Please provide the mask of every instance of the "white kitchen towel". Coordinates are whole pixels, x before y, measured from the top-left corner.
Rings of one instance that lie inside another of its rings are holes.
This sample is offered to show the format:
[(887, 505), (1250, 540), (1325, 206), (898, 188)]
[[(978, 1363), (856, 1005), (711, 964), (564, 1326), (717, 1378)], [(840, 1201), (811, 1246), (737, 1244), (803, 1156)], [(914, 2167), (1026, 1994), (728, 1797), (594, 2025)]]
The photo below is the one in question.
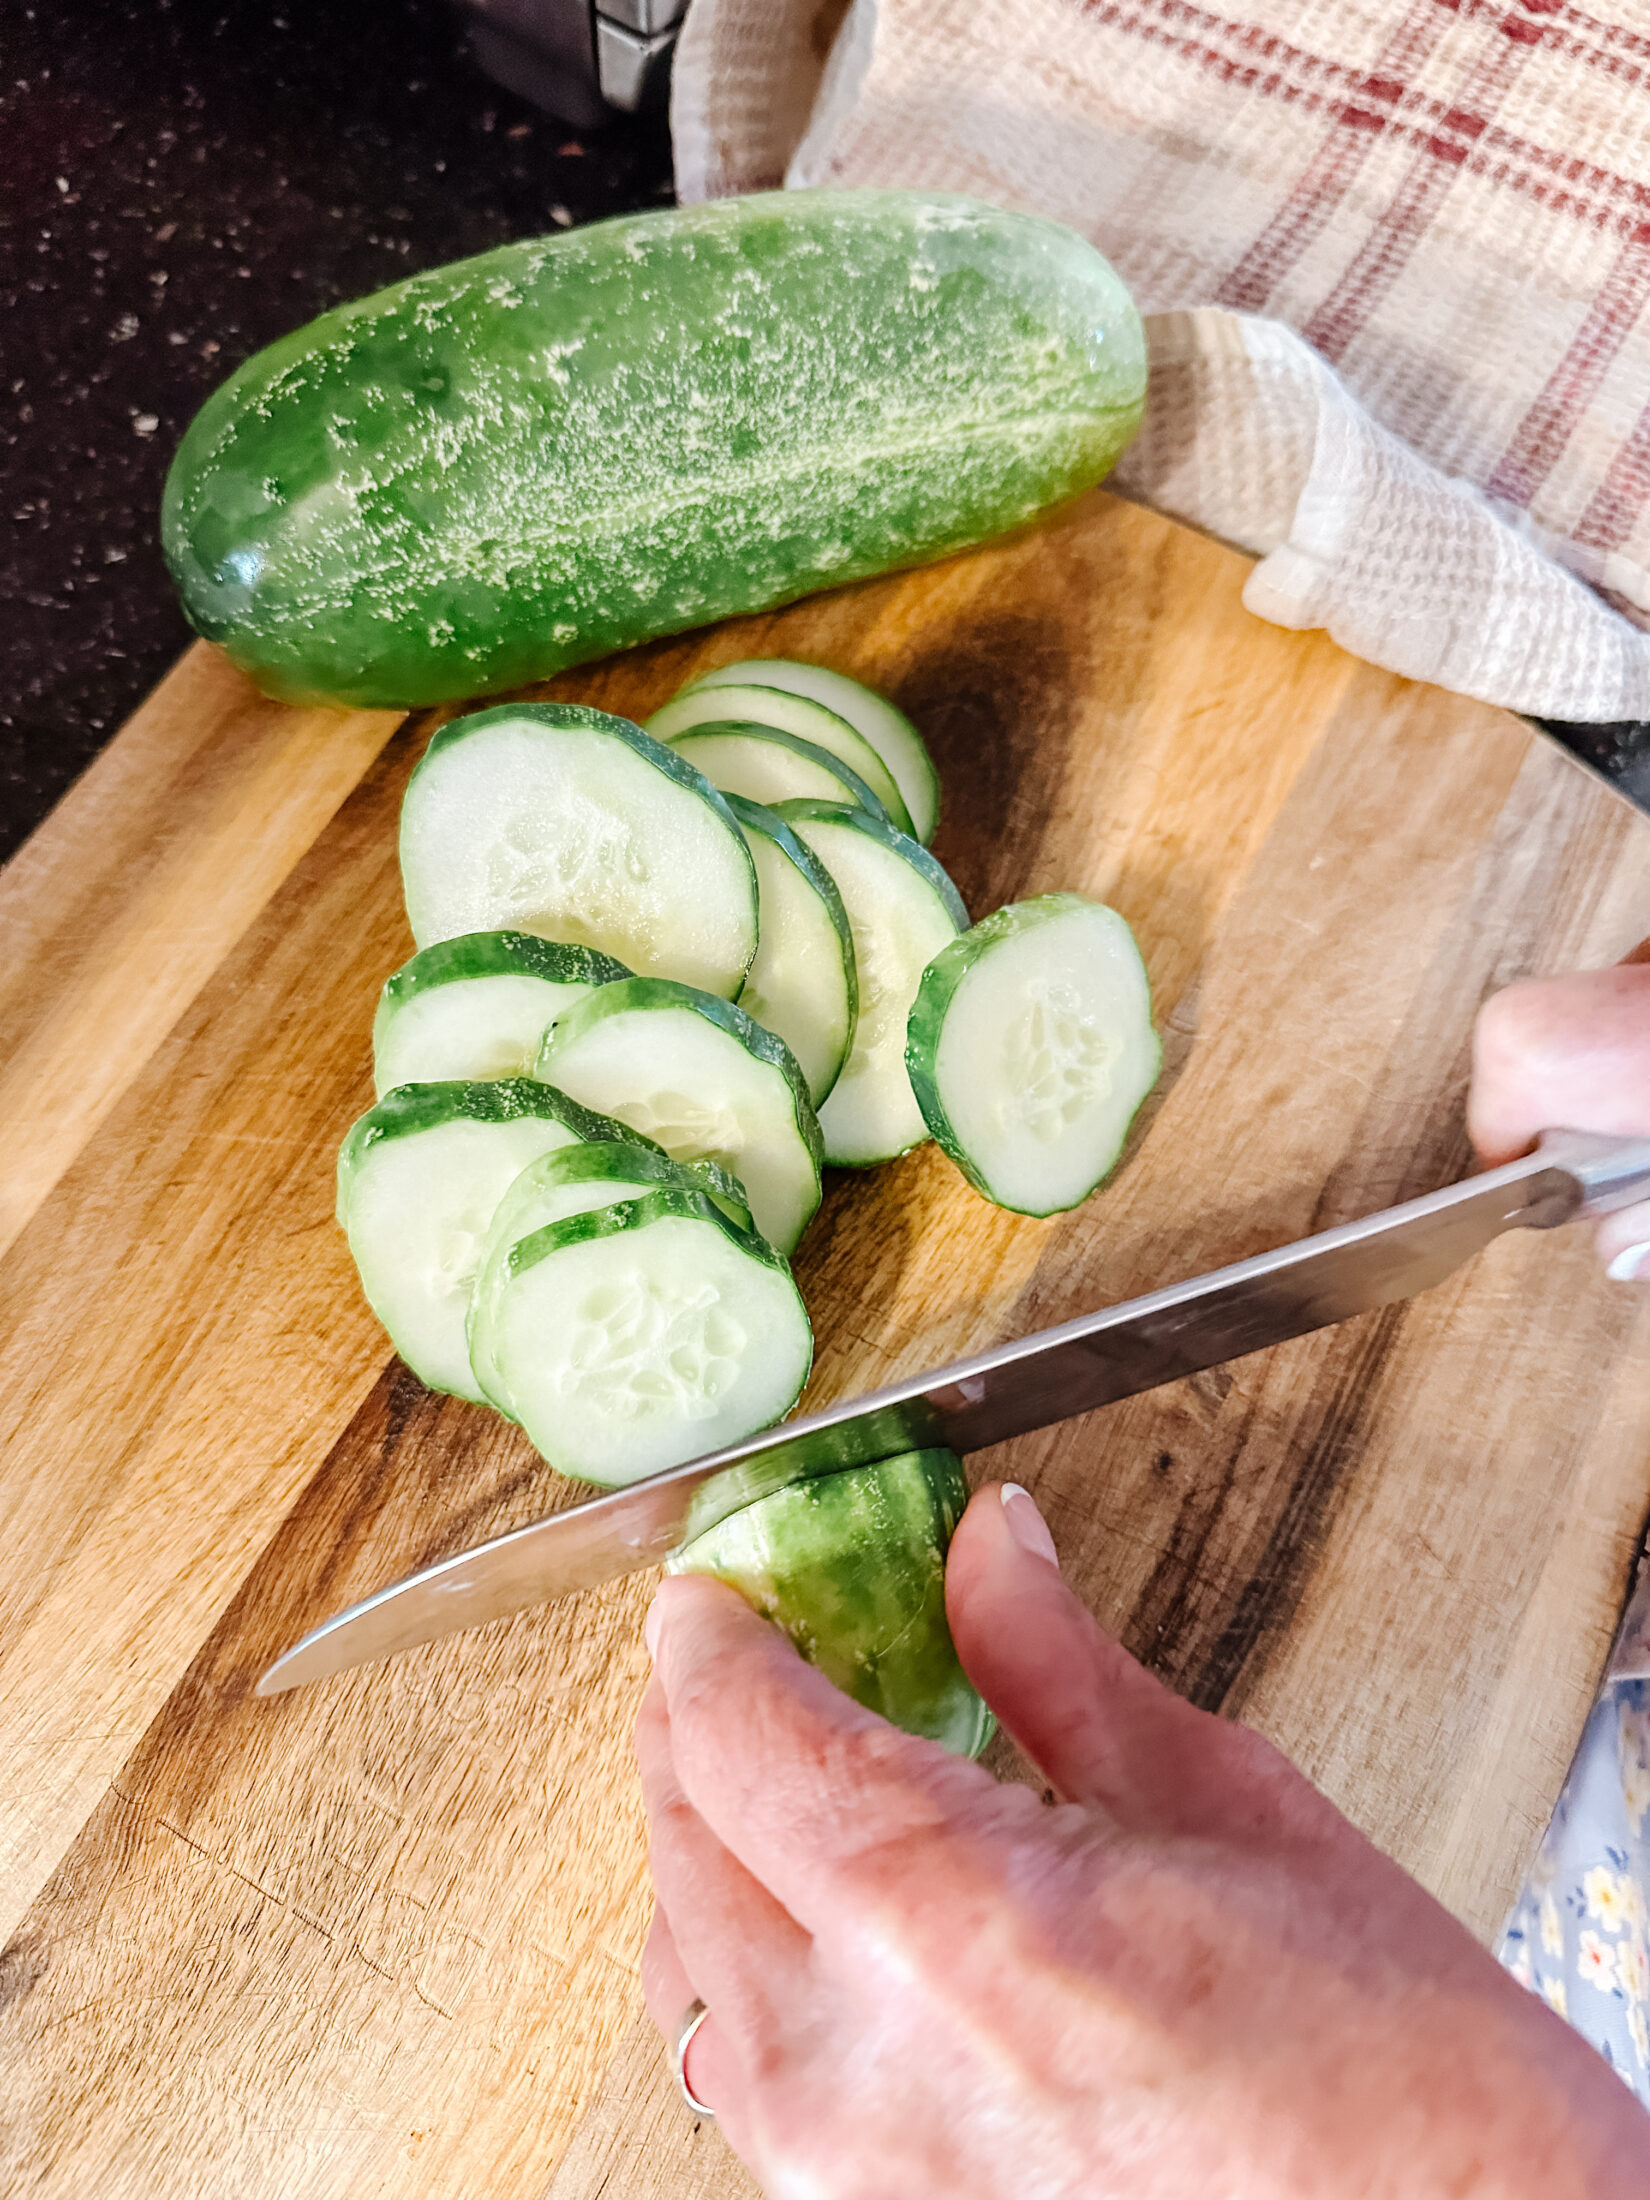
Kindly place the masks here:
[(1244, 597), (1255, 613), (1290, 627), (1321, 627), (1371, 662), (1539, 717), (1609, 722), (1650, 716), (1650, 23), (1620, 3), (1590, 15), (1559, 0), (1259, 0), (1239, 19), (1182, 0), (816, 0), (693, 0), (676, 59), (672, 120), (683, 200), (778, 186), (879, 184), (953, 189), (1056, 216), (1093, 239), (1127, 278), (1147, 318), (1152, 381), (1144, 431), (1114, 476), (1119, 489), (1260, 555)]

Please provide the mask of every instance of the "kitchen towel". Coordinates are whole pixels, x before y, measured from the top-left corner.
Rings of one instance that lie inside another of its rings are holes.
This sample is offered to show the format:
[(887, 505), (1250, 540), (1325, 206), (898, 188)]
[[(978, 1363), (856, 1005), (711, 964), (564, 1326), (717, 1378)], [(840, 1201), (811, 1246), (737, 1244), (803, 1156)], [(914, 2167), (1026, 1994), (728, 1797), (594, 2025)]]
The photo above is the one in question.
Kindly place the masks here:
[(1650, 76), (1650, 19), (1617, 1), (1591, 14), (1562, 0), (1260, 0), (1239, 18), (1176, 0), (718, 0), (693, 0), (677, 53), (671, 117), (683, 200), (779, 186), (877, 184), (951, 189), (1052, 215), (1089, 236), (1121, 270), (1146, 315), (1152, 378), (1145, 429), (1113, 478), (1118, 489), (1259, 555), (1244, 598), (1252, 612), (1289, 627), (1320, 627), (1371, 662), (1536, 716), (1602, 722), (1650, 718)]

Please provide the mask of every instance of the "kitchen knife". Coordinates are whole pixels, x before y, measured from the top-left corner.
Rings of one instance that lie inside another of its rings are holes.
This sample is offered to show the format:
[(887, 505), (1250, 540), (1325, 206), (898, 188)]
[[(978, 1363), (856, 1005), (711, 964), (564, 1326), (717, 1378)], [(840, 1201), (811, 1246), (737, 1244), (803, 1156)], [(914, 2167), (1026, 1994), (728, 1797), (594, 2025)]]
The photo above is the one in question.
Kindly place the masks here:
[(327, 1620), (277, 1660), (257, 1684), (260, 1695), (277, 1693), (655, 1564), (730, 1513), (793, 1482), (931, 1444), (976, 1451), (1428, 1289), (1505, 1230), (1598, 1216), (1650, 1196), (1650, 1141), (1558, 1131), (1545, 1133), (1536, 1154), (1440, 1191), (1175, 1286), (1087, 1315), (814, 1414), (537, 1521), (428, 1566)]

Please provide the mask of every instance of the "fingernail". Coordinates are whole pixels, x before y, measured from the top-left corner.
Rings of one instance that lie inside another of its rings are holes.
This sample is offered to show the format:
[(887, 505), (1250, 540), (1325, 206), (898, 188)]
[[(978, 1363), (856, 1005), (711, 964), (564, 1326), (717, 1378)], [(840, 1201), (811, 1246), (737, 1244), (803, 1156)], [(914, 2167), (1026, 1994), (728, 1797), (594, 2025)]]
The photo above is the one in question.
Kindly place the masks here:
[(648, 1609), (644, 1623), (644, 1642), (651, 1660), (657, 1664), (659, 1631), (662, 1623), (662, 1614), (657, 1592)]
[(1609, 1264), (1606, 1273), (1609, 1279), (1619, 1281), (1634, 1281), (1650, 1279), (1650, 1240), (1625, 1247)]
[(1052, 1535), (1030, 1492), (1020, 1485), (1008, 1483), (1002, 1486), (1001, 1498), (1010, 1532), (1023, 1549), (1058, 1568), (1058, 1555)]

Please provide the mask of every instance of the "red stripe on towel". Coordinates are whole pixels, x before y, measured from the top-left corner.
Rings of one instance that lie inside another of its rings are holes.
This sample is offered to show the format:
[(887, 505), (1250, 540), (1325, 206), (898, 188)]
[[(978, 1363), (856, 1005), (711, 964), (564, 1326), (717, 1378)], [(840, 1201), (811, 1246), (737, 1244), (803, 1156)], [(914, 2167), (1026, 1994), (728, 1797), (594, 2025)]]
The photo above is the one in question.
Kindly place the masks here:
[[(1409, 261), (1469, 150), (1459, 139), (1435, 137), (1416, 151), (1390, 204), (1332, 289), (1312, 314), (1301, 332), (1332, 363), (1340, 360)], [(1478, 127), (1470, 134), (1480, 136), (1524, 63), (1543, 37), (1543, 27), (1522, 14), (1503, 18), (1500, 37), (1483, 48), (1462, 87), (1461, 104)]]
[(1485, 485), (1487, 493), (1519, 507), (1527, 506), (1546, 481), (1569, 438), (1650, 299), (1650, 223), (1644, 223), (1626, 242), (1552, 375), (1525, 414)]
[(1374, 142), (1407, 96), (1408, 78), (1427, 57), (1449, 19), (1448, 0), (1416, 0), (1363, 78), (1351, 91), (1349, 98), (1329, 111), (1329, 130), (1280, 206), (1215, 292), (1215, 303), (1237, 310), (1263, 312), (1278, 286), (1321, 233), (1346, 194)]

